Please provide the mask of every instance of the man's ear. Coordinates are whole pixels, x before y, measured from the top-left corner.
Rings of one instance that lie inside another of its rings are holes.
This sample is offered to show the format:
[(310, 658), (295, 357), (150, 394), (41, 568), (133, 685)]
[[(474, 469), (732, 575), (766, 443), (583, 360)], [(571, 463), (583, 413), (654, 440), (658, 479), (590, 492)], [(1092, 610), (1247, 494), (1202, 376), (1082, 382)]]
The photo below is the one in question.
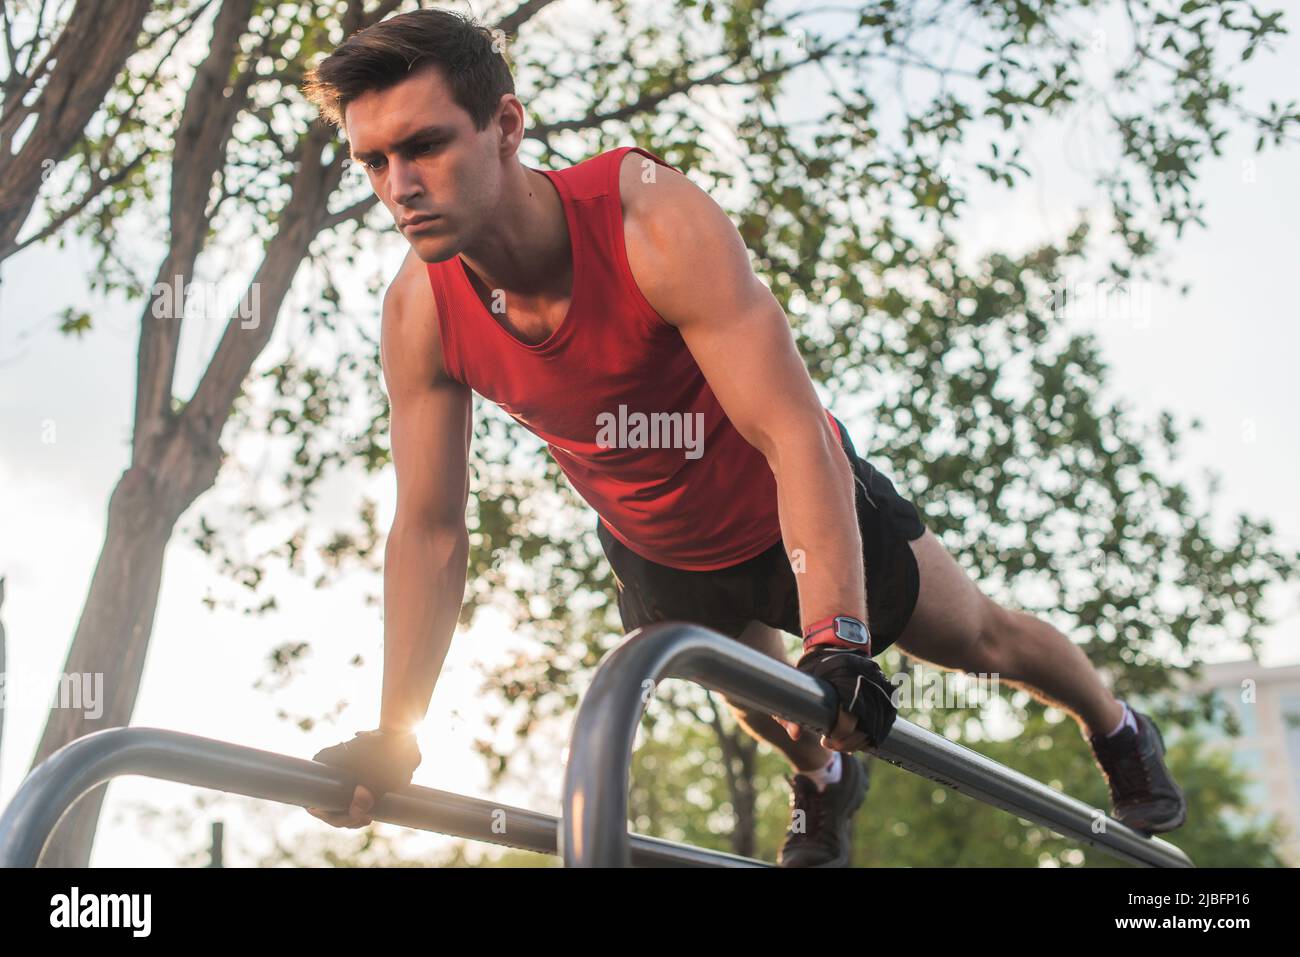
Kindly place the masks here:
[(501, 127), (501, 138), (500, 149), (502, 157), (512, 156), (517, 152), (522, 142), (525, 130), (525, 116), (522, 104), (516, 96), (507, 93), (502, 95), (494, 121)]

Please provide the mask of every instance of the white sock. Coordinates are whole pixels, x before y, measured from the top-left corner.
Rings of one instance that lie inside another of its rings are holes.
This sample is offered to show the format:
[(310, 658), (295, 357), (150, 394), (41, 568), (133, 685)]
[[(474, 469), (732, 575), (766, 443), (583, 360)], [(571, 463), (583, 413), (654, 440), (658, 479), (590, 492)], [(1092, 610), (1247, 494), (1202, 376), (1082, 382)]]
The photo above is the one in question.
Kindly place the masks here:
[(1115, 728), (1105, 736), (1108, 737), (1113, 737), (1121, 732), (1126, 726), (1132, 728), (1136, 733), (1137, 729), (1136, 722), (1132, 711), (1126, 701), (1122, 702), (1123, 708), (1123, 716)]
[(816, 784), (819, 792), (823, 792), (828, 785), (836, 783), (841, 779), (842, 771), (841, 752), (836, 751), (826, 766), (820, 770), (796, 772), (813, 780)]

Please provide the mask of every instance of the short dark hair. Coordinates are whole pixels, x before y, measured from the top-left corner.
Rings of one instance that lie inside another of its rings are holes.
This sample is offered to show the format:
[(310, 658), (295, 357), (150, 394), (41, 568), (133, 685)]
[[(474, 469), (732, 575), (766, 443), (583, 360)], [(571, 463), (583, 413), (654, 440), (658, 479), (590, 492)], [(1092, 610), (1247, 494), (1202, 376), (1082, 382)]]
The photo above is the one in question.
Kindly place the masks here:
[(438, 66), (449, 85), (455, 102), (469, 113), (477, 129), (486, 128), (503, 95), (514, 92), (514, 81), (498, 35), (472, 18), (441, 9), (423, 9), (395, 16), (354, 33), (306, 76), (303, 91), (307, 99), (318, 106), (324, 119), (341, 129), (347, 104), (363, 93), (386, 89), (405, 79), (412, 71), (430, 65)]

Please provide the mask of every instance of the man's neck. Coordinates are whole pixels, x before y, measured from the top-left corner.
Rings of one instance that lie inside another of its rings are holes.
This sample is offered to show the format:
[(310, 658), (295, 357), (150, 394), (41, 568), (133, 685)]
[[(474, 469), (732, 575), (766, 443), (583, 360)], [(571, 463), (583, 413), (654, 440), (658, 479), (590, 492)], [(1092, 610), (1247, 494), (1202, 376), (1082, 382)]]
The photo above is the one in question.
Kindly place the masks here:
[(467, 264), (489, 289), (500, 289), (515, 297), (540, 299), (567, 297), (571, 257), (570, 239), (562, 202), (555, 188), (544, 175), (516, 163), (508, 176), (497, 213), (490, 217), (484, 232), (461, 253)]

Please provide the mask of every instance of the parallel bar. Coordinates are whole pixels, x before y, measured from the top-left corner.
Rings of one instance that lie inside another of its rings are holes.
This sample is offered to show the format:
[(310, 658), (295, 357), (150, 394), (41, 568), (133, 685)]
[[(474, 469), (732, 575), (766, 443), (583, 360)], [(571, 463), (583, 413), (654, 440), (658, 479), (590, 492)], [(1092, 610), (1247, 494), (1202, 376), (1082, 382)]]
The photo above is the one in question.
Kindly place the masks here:
[[(666, 622), (635, 630), (603, 660), (578, 710), (572, 733), (565, 778), (561, 850), (566, 866), (628, 866), (632, 861), (626, 830), (628, 781), (634, 736), (646, 703), (659, 682), (671, 678), (690, 679), (727, 697), (823, 733), (834, 724), (836, 703), (830, 686), (710, 629), (682, 622)], [(1178, 847), (1135, 831), (1097, 810), (981, 755), (899, 718), (882, 747), (872, 753), (888, 762), (1134, 864), (1163, 867), (1192, 867), (1191, 861)]]
[[(37, 867), (43, 848), (60, 818), (84, 793), (119, 775), (136, 774), (303, 807), (346, 807), (354, 788), (345, 772), (314, 762), (163, 729), (128, 727), (100, 731), (75, 740), (53, 754), (27, 777), (0, 819), (0, 867)], [(410, 784), (407, 788), (381, 797), (372, 817), (379, 821), (549, 854), (557, 854), (558, 819), (552, 816)], [(771, 865), (737, 856), (638, 835), (632, 837), (632, 856), (639, 866), (743, 867)]]

